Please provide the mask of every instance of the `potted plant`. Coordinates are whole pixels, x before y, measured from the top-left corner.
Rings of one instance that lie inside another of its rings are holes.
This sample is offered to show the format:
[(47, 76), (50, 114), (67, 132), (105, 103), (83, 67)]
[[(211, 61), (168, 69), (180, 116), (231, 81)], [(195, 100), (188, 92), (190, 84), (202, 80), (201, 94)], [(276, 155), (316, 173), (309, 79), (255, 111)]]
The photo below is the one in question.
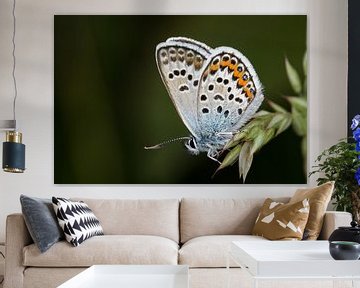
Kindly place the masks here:
[(329, 181), (335, 181), (334, 192), (332, 196), (333, 202), (337, 211), (347, 211), (353, 214), (353, 219), (359, 223), (360, 217), (360, 135), (360, 115), (357, 115), (353, 118), (351, 128), (353, 132), (353, 137), (349, 137), (349, 139), (341, 139), (338, 143), (323, 151), (316, 159), (317, 165), (313, 166), (314, 170), (309, 175), (309, 176), (318, 172), (320, 175), (317, 181), (319, 185)]

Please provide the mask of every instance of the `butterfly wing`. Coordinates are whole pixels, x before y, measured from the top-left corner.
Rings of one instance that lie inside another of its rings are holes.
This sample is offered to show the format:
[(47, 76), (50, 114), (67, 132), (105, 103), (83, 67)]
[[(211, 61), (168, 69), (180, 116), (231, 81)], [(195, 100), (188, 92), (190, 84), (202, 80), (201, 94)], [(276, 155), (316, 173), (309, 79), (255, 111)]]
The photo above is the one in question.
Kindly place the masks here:
[(204, 135), (232, 132), (238, 131), (254, 114), (260, 106), (264, 98), (262, 91), (262, 86), (256, 72), (248, 59), (241, 52), (229, 47), (220, 47), (213, 50), (213, 53), (206, 63), (200, 79), (197, 98), (197, 111), (199, 127)]
[(156, 46), (156, 60), (159, 71), (164, 84), (175, 107), (182, 120), (192, 135), (199, 138), (199, 128), (197, 120), (197, 91), (204, 64), (211, 54), (212, 49), (203, 43), (184, 37), (174, 37)]

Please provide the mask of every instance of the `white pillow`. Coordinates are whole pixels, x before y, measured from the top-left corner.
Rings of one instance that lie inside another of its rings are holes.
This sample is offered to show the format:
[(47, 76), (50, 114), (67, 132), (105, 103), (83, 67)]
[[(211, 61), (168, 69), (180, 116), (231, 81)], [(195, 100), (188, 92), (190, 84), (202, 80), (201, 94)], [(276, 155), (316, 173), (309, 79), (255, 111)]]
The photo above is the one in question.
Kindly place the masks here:
[(104, 235), (103, 230), (101, 226), (99, 221), (87, 204), (83, 202), (78, 202), (72, 201), (68, 199), (56, 197), (52, 197), (52, 201), (55, 213), (58, 220), (60, 226), (64, 232), (66, 240), (75, 246), (78, 246), (86, 240), (94, 236), (100, 235)]

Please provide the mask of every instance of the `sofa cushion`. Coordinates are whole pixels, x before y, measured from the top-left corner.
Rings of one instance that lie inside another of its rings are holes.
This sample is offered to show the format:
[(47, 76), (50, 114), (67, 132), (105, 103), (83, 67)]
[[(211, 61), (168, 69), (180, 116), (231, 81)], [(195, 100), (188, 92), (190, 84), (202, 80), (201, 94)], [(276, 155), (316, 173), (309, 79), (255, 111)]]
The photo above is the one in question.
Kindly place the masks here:
[(57, 242), (64, 238), (64, 234), (58, 223), (53, 207), (51, 199), (43, 199), (21, 195), (20, 200), (23, 216), (27, 227), (30, 234), (34, 242), (38, 247), (41, 252), (45, 252), (53, 245)]
[(88, 239), (95, 236), (103, 235), (104, 233), (99, 221), (91, 210), (86, 203), (79, 201), (71, 201), (67, 199), (58, 197), (52, 197), (53, 206), (60, 226), (63, 230), (65, 235), (65, 239), (74, 246), (78, 246)]
[(289, 203), (285, 204), (268, 198), (265, 201), (263, 206), (260, 211), (252, 232), (253, 235), (262, 236), (270, 240), (301, 240), (303, 236), (305, 227), (309, 216), (309, 203), (308, 198), (295, 203)]
[(98, 199), (74, 198), (73, 200), (84, 201), (98, 218), (102, 226), (105, 235), (148, 235), (161, 236), (179, 242), (179, 199), (145, 199), (135, 200), (113, 199)]
[(302, 200), (306, 198), (309, 199), (310, 209), (308, 221), (305, 228), (306, 236), (304, 240), (316, 240), (320, 233), (323, 225), (323, 221), (326, 210), (329, 203), (330, 202), (334, 187), (334, 181), (330, 181), (314, 188), (298, 189), (290, 200), (290, 203), (294, 203)]
[(34, 244), (24, 247), (23, 254), (23, 261), (25, 266), (48, 267), (86, 267), (97, 264), (167, 264), (176, 265), (178, 258), (178, 244), (171, 240), (163, 237), (155, 236), (127, 235), (106, 235), (102, 236), (96, 236), (86, 241), (81, 245), (75, 248), (66, 241), (57, 242), (51, 249), (42, 254), (40, 252)]
[[(202, 199), (186, 198), (181, 200), (180, 213), (180, 220), (181, 242), (184, 243), (189, 240), (196, 237), (208, 235), (250, 235), (262, 203), (263, 205), (264, 198), (258, 199)], [(283, 198), (278, 201), (288, 201), (288, 198)]]
[[(227, 258), (230, 247), (232, 241), (269, 241), (264, 238), (259, 236), (245, 235), (215, 235), (213, 236), (203, 236), (192, 239), (185, 243), (179, 251), (179, 264), (186, 265), (193, 267), (199, 268), (212, 267), (218, 268), (227, 266)], [(235, 262), (231, 260), (229, 265), (232, 267), (240, 267)]]

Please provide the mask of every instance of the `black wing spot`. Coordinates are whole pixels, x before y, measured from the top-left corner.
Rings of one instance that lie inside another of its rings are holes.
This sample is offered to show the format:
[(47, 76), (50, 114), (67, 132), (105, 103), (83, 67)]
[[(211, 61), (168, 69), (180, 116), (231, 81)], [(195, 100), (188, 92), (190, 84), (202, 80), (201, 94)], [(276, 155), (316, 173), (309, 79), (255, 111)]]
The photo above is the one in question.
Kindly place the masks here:
[(232, 89), (231, 87), (228, 87), (227, 91), (230, 93)]
[(173, 72), (175, 76), (179, 76), (180, 74), (179, 70), (174, 70)]
[(213, 65), (217, 65), (219, 63), (220, 59), (218, 57), (214, 59), (212, 63)]
[(238, 110), (238, 114), (241, 115), (243, 111), (240, 107)]
[(219, 83), (221, 83), (223, 80), (223, 78), (219, 77), (218, 77), (216, 81)]
[(241, 104), (243, 101), (244, 100), (239, 97), (237, 97), (236, 96), (235, 101)]
[(242, 78), (245, 82), (248, 78), (248, 75), (246, 74), (245, 73), (242, 77)]
[(189, 81), (191, 81), (193, 77), (191, 74), (187, 74), (189, 75), (187, 77)]
[(189, 88), (185, 83), (183, 86), (182, 84), (179, 88), (180, 91), (182, 92), (190, 89)]
[(250, 88), (250, 91), (253, 95), (255, 93), (255, 89), (254, 88)]
[(184, 69), (182, 69), (180, 73), (181, 73), (182, 76), (185, 76), (186, 74), (186, 70)]
[(206, 101), (207, 100), (207, 96), (204, 94), (203, 93), (200, 97), (201, 102), (202, 101)]
[(243, 69), (242, 65), (238, 65), (237, 70), (238, 72), (242, 72), (243, 70)]
[(174, 77), (173, 73), (169, 73), (168, 76), (169, 79), (173, 79)]
[(178, 48), (178, 54), (180, 55), (184, 55), (185, 53), (185, 51), (184, 50), (180, 48), (179, 50)]
[(203, 114), (205, 114), (209, 113), (209, 109), (207, 108), (203, 108), (202, 111)]
[(229, 114), (229, 110), (225, 110), (224, 115), (225, 118), (227, 118)]
[(230, 93), (229, 98), (230, 101), (234, 99), (234, 95), (232, 93), (231, 95)]
[(230, 58), (227, 54), (223, 56), (222, 60), (224, 61), (228, 61)]
[(209, 84), (208, 89), (210, 91), (214, 90), (214, 85), (213, 84)]
[(214, 100), (219, 100), (224, 101), (224, 97), (222, 95), (218, 94), (217, 93), (214, 97)]
[(228, 79), (224, 79), (223, 83), (226, 85), (230, 82), (229, 81)]
[(198, 80), (195, 80), (193, 83), (194, 87), (197, 87), (198, 85)]
[(222, 106), (218, 106), (217, 108), (217, 112), (220, 113), (221, 113), (223, 109)]

